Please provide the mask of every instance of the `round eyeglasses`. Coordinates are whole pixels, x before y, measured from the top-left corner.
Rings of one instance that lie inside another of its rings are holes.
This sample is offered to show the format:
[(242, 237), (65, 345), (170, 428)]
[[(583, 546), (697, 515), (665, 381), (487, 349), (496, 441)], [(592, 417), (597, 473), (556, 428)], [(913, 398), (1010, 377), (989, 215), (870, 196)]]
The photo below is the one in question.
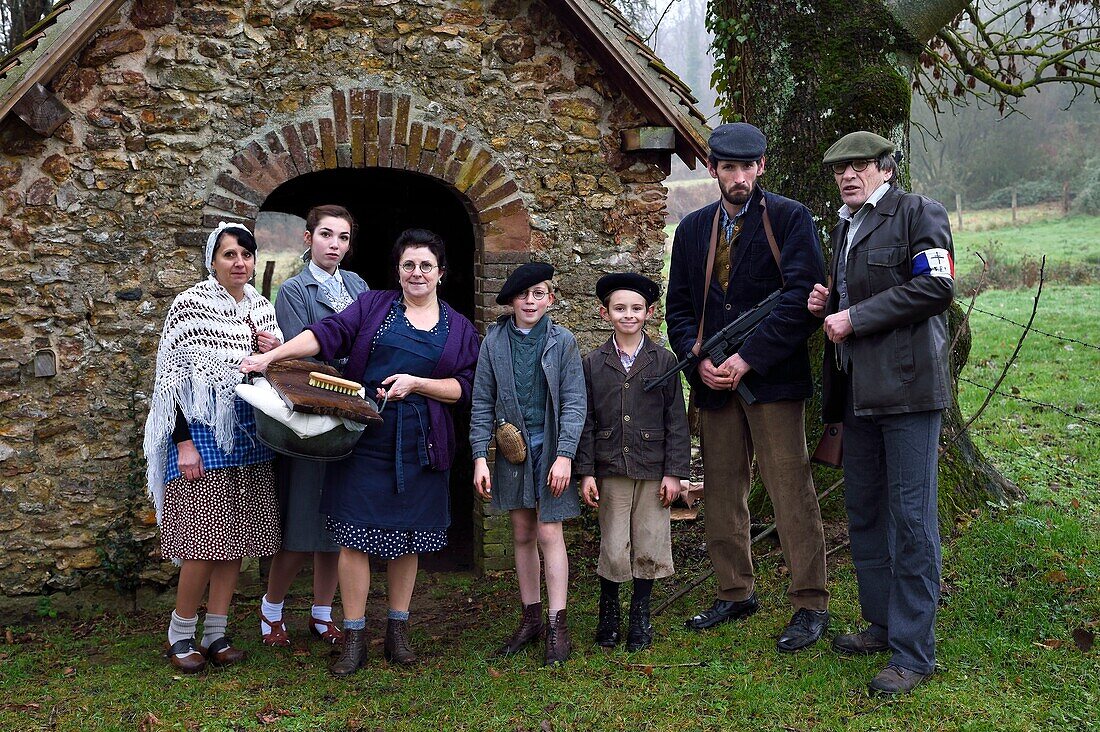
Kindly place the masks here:
[(850, 165), (854, 172), (862, 172), (875, 161), (871, 159), (865, 159), (863, 160), (858, 160), (846, 161), (832, 164), (829, 166), (835, 175), (842, 175)]
[(518, 295), (517, 297), (522, 300), (526, 300), (529, 296), (536, 301), (542, 301), (548, 296), (549, 292), (548, 290), (541, 288), (536, 288), (527, 290), (526, 290)]
[(439, 266), (428, 262), (422, 262), (418, 264), (412, 261), (407, 261), (400, 264), (400, 269), (407, 274), (411, 274), (417, 269), (424, 274), (429, 274)]

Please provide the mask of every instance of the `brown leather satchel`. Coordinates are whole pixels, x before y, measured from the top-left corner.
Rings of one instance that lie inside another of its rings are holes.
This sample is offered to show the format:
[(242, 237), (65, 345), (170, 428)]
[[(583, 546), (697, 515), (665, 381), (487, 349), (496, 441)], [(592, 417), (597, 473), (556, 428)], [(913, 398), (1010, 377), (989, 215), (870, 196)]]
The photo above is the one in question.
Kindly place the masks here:
[(843, 434), (843, 423), (829, 423), (824, 425), (824, 430), (820, 440), (810, 459), (815, 463), (838, 468), (842, 467), (843, 446), (842, 442)]

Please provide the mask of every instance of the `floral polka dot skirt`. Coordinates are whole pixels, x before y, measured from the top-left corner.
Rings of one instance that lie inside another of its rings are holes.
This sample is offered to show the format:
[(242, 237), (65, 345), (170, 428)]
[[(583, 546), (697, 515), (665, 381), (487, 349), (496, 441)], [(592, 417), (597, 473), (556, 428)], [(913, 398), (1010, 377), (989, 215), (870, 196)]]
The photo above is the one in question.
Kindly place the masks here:
[(402, 556), (442, 550), (447, 545), (447, 530), (413, 530), (366, 528), (329, 518), (326, 525), (336, 542), (341, 546), (353, 549), (387, 560), (397, 559)]
[(169, 481), (165, 487), (165, 502), (161, 527), (161, 547), (164, 558), (206, 560), (232, 560), (248, 557), (270, 556), (277, 552), (281, 539), (278, 505), (271, 461), (251, 465), (220, 468), (208, 471), (201, 480), (189, 481), (181, 477)]

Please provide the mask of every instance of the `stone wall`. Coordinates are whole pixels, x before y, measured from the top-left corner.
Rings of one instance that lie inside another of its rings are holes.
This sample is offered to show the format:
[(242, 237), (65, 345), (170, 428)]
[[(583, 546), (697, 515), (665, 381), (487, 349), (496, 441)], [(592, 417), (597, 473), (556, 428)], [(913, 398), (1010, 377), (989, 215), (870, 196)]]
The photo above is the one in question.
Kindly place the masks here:
[[(290, 157), (289, 178), (301, 164), (343, 167), (397, 162), (370, 154), (368, 99), (389, 95), (392, 116), (410, 127), (404, 157), (399, 166), (409, 168), (411, 139), (420, 133), (420, 152), (449, 140), (448, 160), (455, 160), (462, 140), (488, 161), (472, 179), (464, 158), (451, 175), (432, 161), (428, 168), (467, 202), (482, 250), (476, 266), (479, 327), (498, 313), (491, 297), (512, 265), (532, 257), (556, 264), (561, 295), (553, 315), (576, 331), (585, 351), (607, 336), (593, 306), (594, 281), (606, 270), (632, 268), (659, 276), (663, 254), (663, 175), (657, 158), (619, 152), (619, 129), (647, 123), (542, 3), (379, 0), (351, 3), (134, 0), (49, 85), (74, 114), (53, 138), (43, 140), (11, 118), (0, 129), (0, 502), (0, 596), (27, 595), (133, 581), (168, 583), (175, 573), (159, 561), (154, 518), (145, 500), (140, 451), (144, 413), (161, 322), (173, 295), (197, 281), (206, 226), (227, 214), (250, 220), (266, 191), (247, 183), (241, 153)], [(482, 527), (488, 555), (506, 555), (507, 535), (489, 522)], [(296, 160), (287, 128), (295, 130), (305, 162)], [(333, 127), (332, 157), (323, 147), (327, 119)], [(347, 140), (336, 139), (342, 113), (347, 115)], [(362, 146), (356, 145), (356, 119), (363, 119)], [(44, 375), (56, 356), (56, 377)]]

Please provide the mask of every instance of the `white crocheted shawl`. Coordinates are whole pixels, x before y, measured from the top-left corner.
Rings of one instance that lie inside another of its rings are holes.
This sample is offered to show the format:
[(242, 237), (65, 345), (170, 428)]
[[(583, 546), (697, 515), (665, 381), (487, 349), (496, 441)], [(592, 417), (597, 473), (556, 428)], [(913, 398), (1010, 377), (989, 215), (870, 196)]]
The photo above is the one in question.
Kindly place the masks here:
[(234, 388), (243, 379), (238, 367), (244, 357), (256, 352), (256, 331), (268, 331), (282, 339), (273, 306), (252, 285), (246, 285), (243, 299), (238, 303), (212, 275), (208, 279), (179, 294), (172, 303), (165, 321), (158, 350), (154, 388), (146, 424), (143, 449), (147, 460), (148, 492), (155, 506), (158, 525), (162, 519), (168, 442), (174, 429), (177, 404), (188, 421), (201, 423), (212, 428), (218, 446), (227, 453), (232, 452), (236, 422), (234, 407)]

